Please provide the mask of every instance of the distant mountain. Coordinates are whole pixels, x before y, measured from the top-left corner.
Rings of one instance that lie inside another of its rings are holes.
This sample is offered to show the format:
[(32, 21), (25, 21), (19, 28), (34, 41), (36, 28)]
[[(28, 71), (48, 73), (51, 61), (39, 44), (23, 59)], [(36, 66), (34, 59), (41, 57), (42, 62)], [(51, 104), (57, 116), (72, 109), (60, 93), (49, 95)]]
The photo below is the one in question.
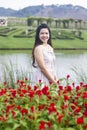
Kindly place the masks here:
[(38, 16), (42, 17), (46, 17), (61, 18), (59, 19), (63, 18), (67, 18), (80, 19), (87, 20), (87, 9), (81, 6), (74, 6), (70, 4), (66, 5), (50, 5), (46, 6), (42, 5), (34, 6), (29, 6), (24, 8), (17, 11), (18, 10), (14, 10), (9, 8), (7, 9), (0, 7), (0, 16), (6, 16), (17, 17), (21, 17), (36, 16), (34, 17)]
[(0, 7), (0, 16), (13, 16), (14, 12), (16, 12), (16, 10), (10, 9), (11, 8), (6, 9), (2, 7)]

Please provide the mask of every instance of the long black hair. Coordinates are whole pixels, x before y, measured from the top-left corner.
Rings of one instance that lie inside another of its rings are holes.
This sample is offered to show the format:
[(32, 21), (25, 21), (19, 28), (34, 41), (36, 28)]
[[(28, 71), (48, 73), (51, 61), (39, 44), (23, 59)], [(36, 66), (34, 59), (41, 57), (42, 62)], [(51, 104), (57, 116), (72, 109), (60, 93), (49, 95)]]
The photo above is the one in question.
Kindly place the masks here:
[(35, 68), (34, 62), (35, 63), (34, 51), (35, 47), (42, 44), (42, 42), (39, 37), (40, 30), (44, 28), (47, 28), (49, 32), (49, 38), (47, 42), (52, 48), (54, 46), (52, 46), (51, 33), (50, 28), (46, 25), (48, 24), (43, 23), (42, 24), (38, 26), (36, 30), (35, 41), (34, 46), (32, 50), (32, 57), (33, 61), (32, 64)]

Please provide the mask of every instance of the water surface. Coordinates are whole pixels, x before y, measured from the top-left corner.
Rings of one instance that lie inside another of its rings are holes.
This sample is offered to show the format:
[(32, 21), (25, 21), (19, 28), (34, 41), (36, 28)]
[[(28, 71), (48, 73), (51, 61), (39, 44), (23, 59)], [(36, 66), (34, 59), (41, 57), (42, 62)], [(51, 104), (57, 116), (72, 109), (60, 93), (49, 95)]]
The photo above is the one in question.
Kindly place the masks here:
[[(84, 72), (85, 72), (86, 76), (87, 74), (87, 52), (77, 53), (75, 53), (77, 52), (71, 53), (55, 52), (56, 58), (56, 67), (58, 78), (66, 77), (69, 74), (71, 77), (71, 79), (75, 80), (75, 73), (72, 69), (72, 68), (76, 68), (78, 72), (80, 70)], [(8, 64), (6, 65), (10, 64), (10, 61), (14, 67), (14, 70), (16, 66), (17, 67), (19, 71), (20, 70), (22, 69), (24, 72), (28, 73), (32, 73), (33, 75), (34, 71), (34, 70), (32, 66), (31, 54), (25, 52), (24, 54), (24, 52), (22, 53), (23, 52), (19, 53), (14, 52), (10, 54), (5, 53), (7, 54), (2, 53), (4, 54), (0, 54), (0, 79), (2, 78), (3, 74), (4, 64)]]

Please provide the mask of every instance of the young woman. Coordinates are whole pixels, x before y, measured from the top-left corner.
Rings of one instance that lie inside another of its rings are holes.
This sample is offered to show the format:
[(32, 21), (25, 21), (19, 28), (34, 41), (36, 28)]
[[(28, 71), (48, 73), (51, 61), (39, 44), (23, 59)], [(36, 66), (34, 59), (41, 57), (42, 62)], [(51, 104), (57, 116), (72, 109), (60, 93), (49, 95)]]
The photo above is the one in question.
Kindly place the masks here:
[(57, 79), (58, 81), (55, 68), (55, 56), (52, 44), (51, 37), (51, 32), (49, 28), (46, 24), (41, 24), (36, 30), (35, 43), (32, 51), (33, 63), (32, 63), (35, 68), (36, 66), (36, 69), (34, 73), (33, 80), (35, 84), (36, 82), (36, 84), (40, 82), (38, 81), (40, 81), (46, 85), (49, 85), (50, 82), (54, 84), (57, 84)]

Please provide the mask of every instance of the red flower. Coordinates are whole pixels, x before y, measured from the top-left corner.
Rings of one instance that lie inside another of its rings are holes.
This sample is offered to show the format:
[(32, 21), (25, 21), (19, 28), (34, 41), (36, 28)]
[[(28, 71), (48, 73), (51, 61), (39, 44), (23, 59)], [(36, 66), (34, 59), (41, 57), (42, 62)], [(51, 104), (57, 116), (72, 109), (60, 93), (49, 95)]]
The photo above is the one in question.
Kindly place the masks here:
[(84, 106), (87, 110), (87, 103), (84, 103)]
[(6, 108), (6, 112), (8, 112), (14, 108), (14, 105), (8, 105)]
[(52, 81), (49, 81), (50, 86), (52, 83)]
[(43, 82), (41, 81), (43, 80), (39, 80), (39, 83)]
[(21, 86), (25, 84), (23, 80), (21, 81), (20, 82)]
[(67, 75), (67, 79), (71, 78), (70, 77), (70, 75)]
[(53, 104), (52, 102), (48, 108), (49, 114), (54, 113), (52, 112), (56, 112), (56, 107), (54, 103)]
[(21, 111), (21, 109), (22, 109), (20, 105), (18, 107), (17, 105), (17, 109)]
[(25, 77), (25, 81), (28, 81), (28, 77)]
[(83, 92), (83, 98), (86, 99), (87, 99), (87, 92)]
[(80, 90), (80, 86), (76, 86), (76, 91)]
[(22, 115), (28, 114), (28, 110), (26, 109), (22, 109), (21, 111)]
[(16, 93), (17, 93), (15, 89), (11, 89), (11, 93), (13, 97), (16, 97)]
[(44, 109), (45, 105), (46, 104), (42, 104), (38, 106), (39, 111), (43, 109)]
[(69, 100), (69, 97), (66, 95), (64, 95), (64, 99), (65, 101)]
[(84, 127), (84, 129), (87, 129), (87, 123)]
[(45, 95), (49, 95), (49, 89), (46, 85), (42, 90), (42, 93)]
[(3, 84), (4, 84), (5, 87), (7, 84), (6, 80)]
[(33, 114), (35, 111), (35, 107), (34, 106), (30, 106), (32, 107), (30, 108)]
[(33, 98), (35, 93), (33, 90), (30, 90), (28, 94), (31, 98)]
[(35, 92), (38, 88), (38, 86), (34, 86), (34, 90)]
[(76, 121), (78, 125), (79, 124), (83, 124), (84, 122), (84, 118), (82, 117), (78, 117)]
[(36, 93), (39, 97), (42, 95), (42, 91), (41, 90), (37, 90)]
[(81, 111), (81, 107), (79, 106), (78, 106), (75, 111), (75, 113), (79, 113)]
[(21, 90), (23, 94), (26, 94), (28, 91), (24, 89)]
[(60, 84), (60, 80), (58, 80), (57, 82), (58, 86)]
[(6, 122), (4, 121), (8, 120), (4, 117), (0, 116), (0, 121)]
[(66, 104), (64, 105), (62, 105), (61, 108), (63, 109), (67, 109), (68, 107), (68, 105)]
[(82, 86), (87, 89), (87, 84), (86, 84), (84, 85)]
[(28, 90), (31, 90), (32, 87), (29, 85), (27, 86)]
[(14, 111), (12, 111), (12, 114), (13, 118), (16, 118), (16, 112)]
[(83, 114), (83, 115), (87, 117), (87, 110), (85, 110)]
[(63, 90), (63, 86), (60, 85), (59, 88), (59, 90)]
[(72, 91), (72, 87), (71, 86), (67, 86), (66, 88), (68, 92), (71, 91)]
[(20, 83), (20, 80), (17, 80), (17, 84)]
[(20, 97), (24, 97), (24, 94), (20, 94), (19, 93)]
[(47, 121), (48, 128), (50, 128), (50, 130), (52, 129), (52, 122), (50, 120), (48, 123)]
[(39, 126), (39, 130), (45, 130), (45, 121), (41, 121)]
[(73, 81), (72, 86), (75, 87), (75, 83)]
[(58, 113), (58, 122), (61, 123), (64, 116), (63, 115)]
[(80, 82), (80, 86), (83, 86), (84, 83), (82, 82)]
[(77, 99), (82, 96), (82, 92), (78, 92), (76, 98)]
[(4, 95), (5, 93), (6, 95), (6, 89), (1, 89), (0, 92), (0, 96)]

